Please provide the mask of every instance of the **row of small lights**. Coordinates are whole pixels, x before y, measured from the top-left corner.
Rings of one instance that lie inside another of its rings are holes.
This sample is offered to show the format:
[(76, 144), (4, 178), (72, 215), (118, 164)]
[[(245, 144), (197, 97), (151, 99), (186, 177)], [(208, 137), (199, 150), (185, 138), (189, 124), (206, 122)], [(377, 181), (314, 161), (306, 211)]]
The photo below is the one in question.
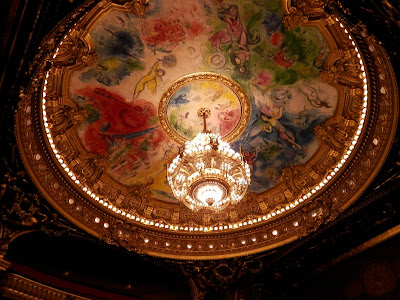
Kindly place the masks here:
[[(279, 234), (278, 230), (274, 229), (275, 230), (270, 231), (270, 233), (273, 237), (277, 237)], [(186, 244), (186, 248), (190, 250), (190, 249), (195, 248), (193, 244), (189, 242), (189, 243)], [(239, 244), (245, 245), (248, 243), (248, 239), (242, 239)], [(259, 240), (254, 236), (250, 238), (251, 242), (255, 243)], [(150, 243), (150, 238), (146, 237), (142, 241), (146, 244)], [(210, 250), (217, 246), (212, 243), (211, 243), (207, 245)], [(270, 236), (266, 233), (265, 232), (262, 236), (263, 239), (266, 239)], [(172, 242), (166, 241), (165, 244), (166, 247), (170, 247)], [(295, 227), (299, 226), (299, 224), (297, 221), (293, 222), (293, 226)], [(231, 242), (232, 247), (233, 246), (237, 245), (236, 244), (235, 242)], [(179, 248), (181, 244), (177, 243), (175, 246)], [(198, 248), (200, 249), (203, 247), (200, 245), (198, 245)], [(221, 244), (221, 248), (225, 246), (225, 244)]]
[[(354, 149), (361, 134), (366, 117), (368, 100), (368, 87), (366, 75), (361, 55), (352, 37), (342, 23), (338, 24), (342, 27), (353, 45), (361, 66), (364, 93), (363, 102), (363, 108), (358, 128), (351, 144), (345, 154), (340, 161), (326, 177), (322, 182), (315, 186), (306, 194), (291, 203), (268, 214), (254, 219), (226, 225), (212, 226), (179, 226), (161, 222), (155, 222), (132, 214), (118, 208), (112, 204), (106, 199), (102, 199), (87, 187), (80, 183), (79, 179), (68, 167), (66, 163), (58, 152), (54, 143), (49, 127), (46, 110), (46, 93), (49, 74), (49, 70), (46, 74), (42, 96), (42, 108), (43, 122), (47, 138), (54, 154), (60, 165), (72, 180), (77, 185), (89, 196), (97, 202), (110, 210), (127, 218), (141, 223), (145, 225), (168, 229), (172, 231), (208, 232), (213, 231), (219, 231), (231, 229), (236, 229), (270, 219), (275, 216), (286, 212), (294, 208), (304, 201), (308, 199), (326, 185), (337, 173), (347, 160)], [(59, 47), (53, 56), (53, 59), (58, 55)], [(96, 216), (95, 223), (100, 223), (100, 219)], [(105, 228), (109, 227), (109, 223), (103, 223)], [(272, 235), (278, 235), (278, 231), (274, 230)], [(62, 40), (59, 46), (63, 45)], [(340, 20), (336, 19), (337, 23)], [(67, 35), (63, 37), (66, 39)]]

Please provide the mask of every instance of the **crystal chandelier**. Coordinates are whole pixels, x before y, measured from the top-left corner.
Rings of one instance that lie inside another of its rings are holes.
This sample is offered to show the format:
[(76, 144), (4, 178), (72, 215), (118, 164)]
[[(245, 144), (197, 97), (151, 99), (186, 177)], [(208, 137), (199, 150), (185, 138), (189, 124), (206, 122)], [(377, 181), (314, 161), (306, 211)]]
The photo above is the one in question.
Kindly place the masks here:
[(194, 139), (183, 144), (179, 152), (167, 169), (167, 179), (175, 197), (191, 209), (196, 211), (203, 208), (218, 211), (223, 209), (230, 204), (234, 204), (240, 201), (244, 196), (250, 183), (250, 169), (242, 154), (240, 154), (231, 149), (228, 143), (222, 141), (219, 135), (211, 133), (206, 129), (206, 120), (210, 115), (210, 109), (201, 108), (198, 112), (198, 116), (203, 118), (204, 128), (203, 132), (199, 133)]

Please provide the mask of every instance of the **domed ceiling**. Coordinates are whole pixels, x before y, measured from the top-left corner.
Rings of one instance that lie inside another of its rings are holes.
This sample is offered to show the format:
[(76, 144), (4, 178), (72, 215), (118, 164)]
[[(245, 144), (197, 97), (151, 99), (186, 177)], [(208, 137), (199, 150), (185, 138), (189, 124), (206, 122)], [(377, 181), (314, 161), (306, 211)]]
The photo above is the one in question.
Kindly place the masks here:
[[(20, 105), (17, 123), (20, 150), (32, 177), (47, 199), (64, 215), (79, 226), (110, 243), (120, 244), (130, 250), (166, 257), (185, 259), (203, 259), (229, 257), (254, 253), (281, 245), (311, 232), (324, 223), (332, 220), (358, 197), (376, 174), (389, 149), (397, 120), (397, 95), (388, 59), (374, 40), (363, 37), (362, 32), (348, 28), (335, 12), (326, 13), (324, 1), (235, 1), (215, 0), (189, 1), (185, 0), (117, 1), (105, 0), (96, 4), (88, 3), (70, 16), (49, 34), (37, 59), (36, 75)], [(177, 154), (181, 145), (203, 130), (203, 120), (196, 115), (200, 108), (208, 108), (212, 112), (206, 126), (214, 133), (218, 133), (236, 151), (242, 151), (251, 171), (251, 183), (246, 196), (241, 202), (216, 212), (205, 209), (194, 212), (175, 199), (166, 179), (166, 167)]]

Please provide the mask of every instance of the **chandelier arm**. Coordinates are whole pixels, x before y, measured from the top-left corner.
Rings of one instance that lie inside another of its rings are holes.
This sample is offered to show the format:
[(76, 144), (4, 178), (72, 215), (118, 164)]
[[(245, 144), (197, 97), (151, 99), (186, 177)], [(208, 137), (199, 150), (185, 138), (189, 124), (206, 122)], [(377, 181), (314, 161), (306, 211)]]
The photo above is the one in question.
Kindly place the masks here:
[(214, 168), (215, 166), (215, 160), (213, 156), (211, 159), (211, 168)]
[(194, 172), (199, 171), (193, 163), (192, 163), (187, 164), (191, 167)]

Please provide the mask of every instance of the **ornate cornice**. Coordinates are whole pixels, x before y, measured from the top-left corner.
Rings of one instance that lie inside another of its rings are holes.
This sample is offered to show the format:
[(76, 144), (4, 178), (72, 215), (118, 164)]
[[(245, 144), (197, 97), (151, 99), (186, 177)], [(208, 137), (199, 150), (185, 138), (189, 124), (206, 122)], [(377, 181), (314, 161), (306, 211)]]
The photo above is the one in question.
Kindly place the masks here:
[(3, 277), (1, 281), (0, 292), (1, 296), (11, 299), (26, 299), (33, 300), (48, 299), (63, 300), (68, 299), (85, 300), (89, 300), (89, 298), (83, 297), (75, 294), (69, 293), (35, 281), (19, 275), (10, 273)]
[[(362, 193), (377, 173), (388, 153), (395, 133), (398, 111), (398, 97), (396, 84), (390, 64), (383, 49), (372, 37), (365, 35), (362, 28), (348, 24), (333, 13), (326, 13), (326, 1), (300, 1), (285, 5), (286, 23), (288, 29), (301, 25), (317, 27), (328, 41), (331, 50), (319, 78), (337, 88), (341, 101), (338, 106), (336, 115), (314, 129), (324, 154), (314, 156), (308, 164), (284, 168), (281, 184), (261, 196), (249, 194), (246, 200), (228, 210), (218, 214), (205, 211), (194, 213), (180, 206), (163, 204), (152, 198), (149, 189), (151, 182), (129, 188), (118, 184), (105, 174), (104, 160), (95, 155), (79, 155), (85, 150), (73, 131), (85, 115), (69, 98), (62, 81), (63, 76), (72, 70), (95, 63), (96, 57), (90, 39), (85, 30), (107, 12), (113, 9), (127, 11), (126, 6), (104, 1), (94, 8), (76, 25), (67, 27), (72, 30), (66, 34), (66, 27), (57, 28), (50, 34), (58, 38), (61, 30), (64, 35), (62, 42), (47, 45), (47, 54), (38, 55), (33, 80), (22, 95), (17, 118), (17, 133), (21, 154), (33, 179), (47, 200), (65, 217), (88, 232), (112, 244), (118, 244), (130, 250), (171, 258), (208, 259), (246, 255), (274, 248), (316, 231), (319, 227), (333, 220)], [(314, 105), (325, 105), (315, 100)], [(99, 194), (107, 200), (98, 200)]]

